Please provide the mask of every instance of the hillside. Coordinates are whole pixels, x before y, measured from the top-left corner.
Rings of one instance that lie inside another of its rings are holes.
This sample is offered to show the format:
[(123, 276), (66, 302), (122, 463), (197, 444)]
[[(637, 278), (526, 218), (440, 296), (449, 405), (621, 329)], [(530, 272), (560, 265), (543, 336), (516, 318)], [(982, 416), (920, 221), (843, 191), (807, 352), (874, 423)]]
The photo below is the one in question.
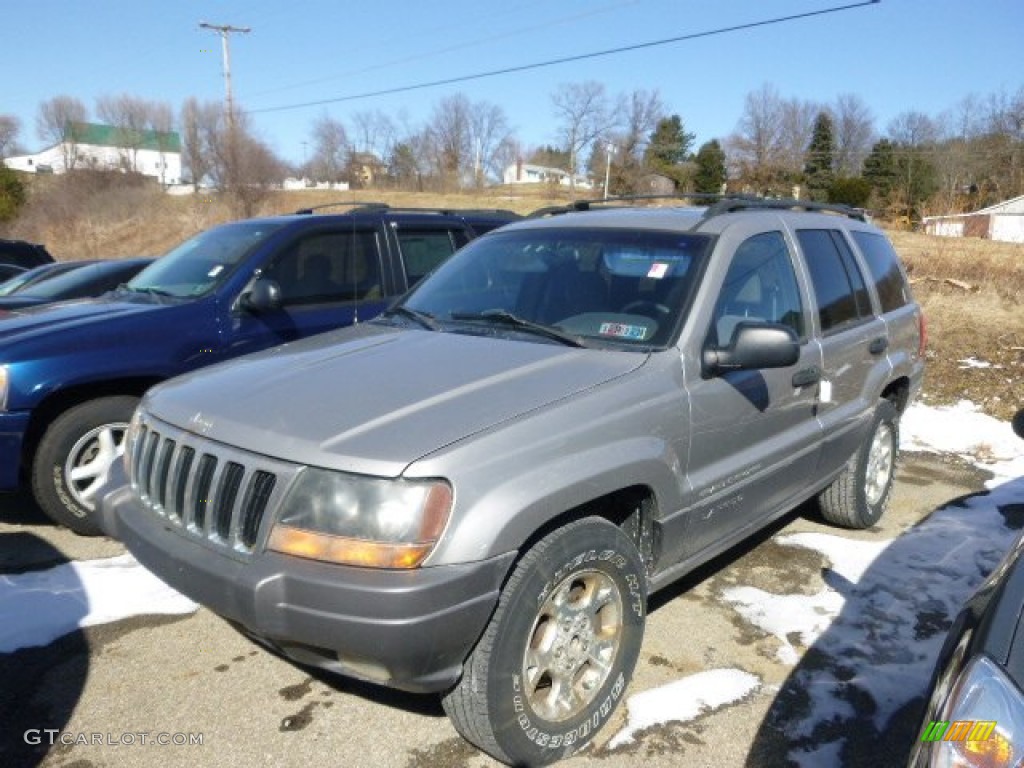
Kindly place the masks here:
[[(1024, 404), (1024, 255), (1024, 246), (973, 239), (952, 239), (895, 231), (889, 233), (909, 268), (915, 294), (924, 306), (928, 324), (928, 373), (925, 386), (926, 400), (934, 405), (968, 398), (996, 417), (1007, 419)], [(232, 218), (229, 208), (214, 195), (174, 198), (150, 187), (75, 189), (37, 186), (25, 214), (3, 234), (44, 243), (60, 259), (160, 254), (195, 232)], [(380, 191), (340, 192), (281, 192), (273, 194), (262, 206), (261, 214), (281, 213), (337, 201), (367, 200), (412, 207), (506, 208), (522, 213), (568, 201), (565, 191), (549, 188), (525, 191), (520, 187), (473, 194), (436, 194)]]

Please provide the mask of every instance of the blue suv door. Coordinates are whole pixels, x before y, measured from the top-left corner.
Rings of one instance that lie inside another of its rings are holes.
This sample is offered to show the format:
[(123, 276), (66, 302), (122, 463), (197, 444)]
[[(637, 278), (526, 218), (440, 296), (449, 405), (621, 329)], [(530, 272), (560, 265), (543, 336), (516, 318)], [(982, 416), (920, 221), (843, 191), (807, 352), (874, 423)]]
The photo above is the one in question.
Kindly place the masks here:
[(260, 271), (260, 278), (275, 281), (280, 288), (281, 305), (278, 309), (255, 312), (236, 306), (231, 313), (230, 345), (232, 355), (241, 354), (350, 325), (376, 316), (387, 306), (390, 292), (380, 254), (386, 252), (379, 229), (365, 227), (356, 229), (350, 228), (320, 229), (299, 235), (270, 258)]

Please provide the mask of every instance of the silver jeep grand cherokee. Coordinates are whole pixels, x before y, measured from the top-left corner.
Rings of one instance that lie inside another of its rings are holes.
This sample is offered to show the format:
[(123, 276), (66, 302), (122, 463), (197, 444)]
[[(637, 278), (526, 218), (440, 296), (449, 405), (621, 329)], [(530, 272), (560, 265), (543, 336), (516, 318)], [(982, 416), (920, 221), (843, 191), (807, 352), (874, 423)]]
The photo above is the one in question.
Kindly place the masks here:
[(569, 756), (593, 739), (623, 698), (641, 647), (648, 596), (812, 497), (827, 520), (849, 527), (870, 527), (883, 515), (892, 485), (900, 414), (918, 391), (923, 371), (924, 323), (887, 237), (855, 212), (798, 202), (724, 199), (704, 209), (577, 205), (504, 227), (467, 245), (378, 320), (186, 375), (151, 389), (132, 420), (122, 475), (101, 504), (101, 524), (163, 580), (230, 620), (261, 644), (302, 663), (409, 691), (440, 691), (446, 711), (466, 739), (502, 762), (535, 766)]

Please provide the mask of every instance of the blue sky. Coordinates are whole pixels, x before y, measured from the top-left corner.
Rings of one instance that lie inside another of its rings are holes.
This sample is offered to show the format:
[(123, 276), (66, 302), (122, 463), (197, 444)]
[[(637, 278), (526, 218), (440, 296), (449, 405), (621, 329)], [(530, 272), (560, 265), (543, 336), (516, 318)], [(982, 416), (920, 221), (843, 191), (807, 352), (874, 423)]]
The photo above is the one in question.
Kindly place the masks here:
[(560, 84), (596, 80), (613, 95), (638, 89), (657, 90), (670, 113), (678, 113), (700, 143), (734, 131), (747, 94), (771, 82), (783, 97), (828, 103), (841, 93), (856, 93), (870, 106), (880, 132), (895, 115), (911, 109), (935, 116), (972, 94), (1014, 93), (1024, 85), (1024, 0), (891, 0), (799, 20), (439, 87), (272, 112), (265, 109), (350, 96), (518, 66), (854, 4), (859, 0), (446, 0), (394, 0), (376, 3), (347, 0), (243, 0), (152, 2), (148, 0), (3, 0), (0, 15), (5, 33), (0, 52), (0, 114), (14, 114), (22, 120), (21, 143), (30, 151), (43, 147), (34, 130), (39, 102), (64, 92), (81, 99), (94, 114), (97, 97), (127, 93), (180, 106), (186, 97), (220, 101), (224, 95), (219, 37), (198, 27), (199, 21), (252, 27), (251, 34), (231, 36), (234, 94), (239, 107), (251, 110), (257, 133), (287, 161), (301, 162), (312, 123), (325, 113), (351, 127), (352, 113), (379, 110), (415, 128), (423, 123), (439, 100), (460, 91), (472, 100), (501, 105), (520, 140), (528, 147), (557, 141), (550, 96)]

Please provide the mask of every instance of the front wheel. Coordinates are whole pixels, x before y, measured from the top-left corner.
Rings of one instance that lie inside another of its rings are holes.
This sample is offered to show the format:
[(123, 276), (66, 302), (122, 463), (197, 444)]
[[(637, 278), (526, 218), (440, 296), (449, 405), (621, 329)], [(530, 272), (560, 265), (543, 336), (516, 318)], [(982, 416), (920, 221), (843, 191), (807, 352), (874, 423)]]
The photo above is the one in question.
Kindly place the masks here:
[(865, 442), (849, 460), (838, 477), (817, 498), (822, 515), (828, 522), (850, 528), (867, 529), (879, 521), (888, 504), (894, 480), (899, 438), (899, 412), (889, 400), (880, 399), (876, 408), (871, 429)]
[(614, 524), (599, 518), (586, 518), (562, 527), (540, 540), (522, 557), (501, 594), (495, 614), (466, 663), (462, 680), (443, 700), (445, 710), (462, 736), (497, 759), (513, 765), (544, 765), (572, 755), (592, 739), (614, 712), (633, 673), (642, 641), (646, 608), (646, 579), (641, 559), (631, 540)]
[(97, 535), (101, 532), (94, 520), (97, 501), (96, 493), (103, 484), (113, 463), (123, 455), (125, 435), (138, 398), (130, 396), (110, 396), (85, 402), (69, 409), (52, 422), (39, 443), (32, 466), (32, 486), (35, 500), (45, 514), (55, 522), (81, 535)]

